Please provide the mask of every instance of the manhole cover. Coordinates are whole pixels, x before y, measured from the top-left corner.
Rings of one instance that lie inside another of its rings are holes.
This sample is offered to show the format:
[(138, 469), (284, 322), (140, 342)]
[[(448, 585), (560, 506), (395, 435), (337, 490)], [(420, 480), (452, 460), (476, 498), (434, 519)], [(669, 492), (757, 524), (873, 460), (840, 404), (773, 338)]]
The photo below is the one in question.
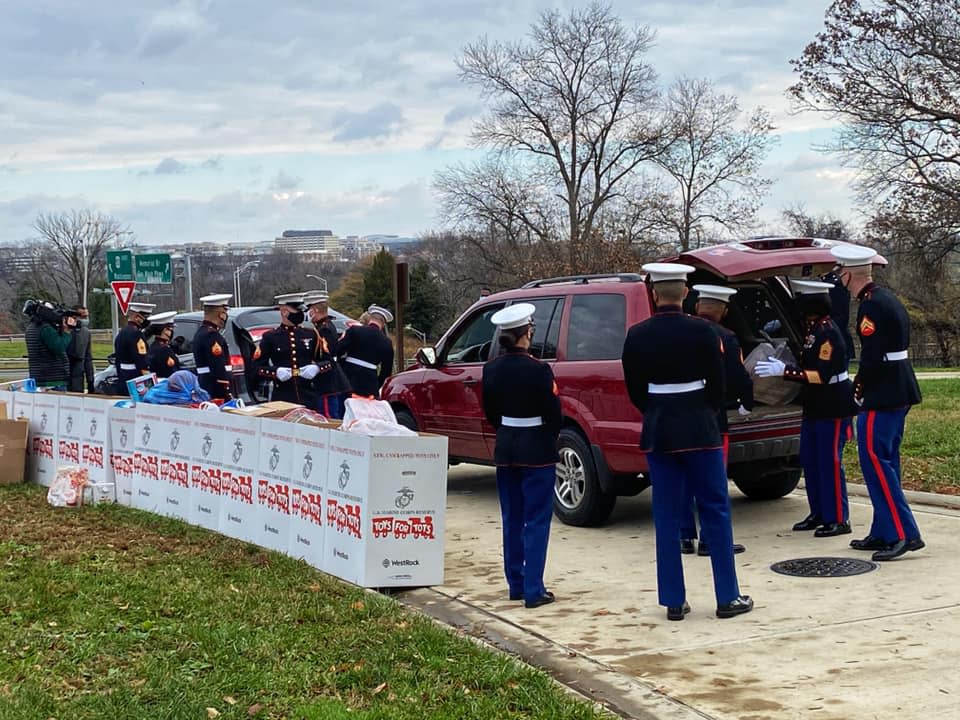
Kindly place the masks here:
[(878, 563), (851, 558), (839, 557), (812, 557), (780, 561), (770, 566), (773, 571), (780, 574), (802, 577), (838, 577), (856, 575), (866, 573), (877, 569)]

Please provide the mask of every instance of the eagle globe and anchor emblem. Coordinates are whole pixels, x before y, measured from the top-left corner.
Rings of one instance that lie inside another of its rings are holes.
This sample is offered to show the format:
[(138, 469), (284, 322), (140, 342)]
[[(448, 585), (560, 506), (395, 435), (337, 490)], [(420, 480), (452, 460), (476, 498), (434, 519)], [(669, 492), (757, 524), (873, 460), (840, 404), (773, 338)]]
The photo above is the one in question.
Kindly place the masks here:
[(48, 419), (47, 413), (43, 412), (41, 416), (40, 431), (44, 431), (46, 427)]
[(179, 445), (180, 439), (180, 434), (178, 430), (174, 429), (171, 433), (170, 440), (170, 450), (176, 450)]
[(304, 456), (304, 460), (302, 468), (302, 475), (304, 480), (308, 480), (312, 473), (313, 461), (310, 453), (306, 452)]
[(239, 462), (242, 456), (243, 452), (243, 444), (241, 440), (237, 439), (234, 444), (234, 450), (233, 448), (232, 459), (234, 463)]
[(68, 414), (65, 425), (65, 430), (67, 434), (70, 434), (72, 431), (74, 423), (72, 414)]
[(201, 447), (201, 451), (204, 458), (208, 457), (210, 452), (212, 449), (212, 438), (209, 434), (205, 434), (203, 438), (203, 442)]
[(269, 463), (270, 470), (272, 471), (276, 470), (280, 460), (280, 452), (277, 446), (275, 445), (271, 448), (271, 453)]
[(96, 435), (97, 431), (98, 425), (96, 418), (92, 418), (90, 424), (89, 433), (91, 437)]
[(119, 434), (121, 447), (126, 447), (128, 439), (127, 432), (125, 428), (121, 428)]
[(350, 477), (350, 467), (347, 461), (344, 461), (340, 466), (340, 472), (338, 478), (338, 484), (341, 490), (345, 488), (349, 481)]
[(149, 425), (145, 425), (143, 429), (141, 440), (142, 440), (143, 445), (148, 445), (150, 440), (152, 431)]

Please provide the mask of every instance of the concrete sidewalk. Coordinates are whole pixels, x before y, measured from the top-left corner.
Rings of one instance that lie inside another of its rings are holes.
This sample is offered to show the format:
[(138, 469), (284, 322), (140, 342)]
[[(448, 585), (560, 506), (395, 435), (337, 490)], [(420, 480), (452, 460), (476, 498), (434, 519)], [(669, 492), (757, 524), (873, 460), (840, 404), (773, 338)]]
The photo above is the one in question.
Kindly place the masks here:
[(736, 556), (741, 589), (757, 601), (754, 613), (727, 620), (716, 619), (709, 559), (685, 555), (684, 566), (692, 613), (682, 622), (667, 622), (664, 609), (657, 605), (650, 494), (621, 499), (608, 527), (592, 529), (553, 525), (545, 583), (558, 597), (557, 603), (531, 611), (507, 600), (500, 559), (500, 525), (493, 470), (463, 465), (450, 469), (445, 586), (402, 593), (399, 599), (542, 667), (566, 684), (624, 716), (650, 719), (781, 720), (787, 719), (864, 720), (896, 715), (900, 720), (960, 717), (960, 567), (955, 550), (960, 532), (960, 511), (948, 507), (913, 505), (928, 548), (863, 575), (839, 578), (795, 578), (772, 573), (769, 565), (780, 560), (817, 556), (870, 558), (848, 548), (849, 539), (865, 535), (872, 514), (867, 498), (850, 494), (854, 535), (819, 539), (808, 533), (792, 533), (789, 527), (807, 513), (802, 492), (768, 503), (749, 502), (732, 488), (736, 540), (748, 545), (746, 554)]

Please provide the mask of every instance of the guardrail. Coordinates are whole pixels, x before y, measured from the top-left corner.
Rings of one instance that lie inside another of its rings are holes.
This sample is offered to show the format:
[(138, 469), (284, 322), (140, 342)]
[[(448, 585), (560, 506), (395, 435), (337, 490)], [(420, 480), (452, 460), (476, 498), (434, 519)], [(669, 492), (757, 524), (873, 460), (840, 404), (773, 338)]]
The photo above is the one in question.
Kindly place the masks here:
[[(98, 342), (112, 342), (112, 330), (108, 329), (90, 329), (91, 341)], [(9, 335), (0, 335), (0, 342), (25, 342), (25, 335), (21, 334), (13, 334)]]

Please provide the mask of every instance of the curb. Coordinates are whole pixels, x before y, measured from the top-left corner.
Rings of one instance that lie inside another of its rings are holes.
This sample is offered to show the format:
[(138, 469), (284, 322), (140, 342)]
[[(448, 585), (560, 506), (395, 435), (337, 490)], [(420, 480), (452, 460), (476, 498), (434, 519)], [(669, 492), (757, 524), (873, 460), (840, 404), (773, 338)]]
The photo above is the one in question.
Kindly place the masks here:
[[(948, 495), (920, 491), (904, 490), (904, 494), (910, 504), (944, 508), (954, 510), (960, 510), (960, 496)], [(855, 495), (859, 497), (870, 497), (867, 488), (864, 484), (854, 483), (847, 483), (847, 490), (849, 495)]]

